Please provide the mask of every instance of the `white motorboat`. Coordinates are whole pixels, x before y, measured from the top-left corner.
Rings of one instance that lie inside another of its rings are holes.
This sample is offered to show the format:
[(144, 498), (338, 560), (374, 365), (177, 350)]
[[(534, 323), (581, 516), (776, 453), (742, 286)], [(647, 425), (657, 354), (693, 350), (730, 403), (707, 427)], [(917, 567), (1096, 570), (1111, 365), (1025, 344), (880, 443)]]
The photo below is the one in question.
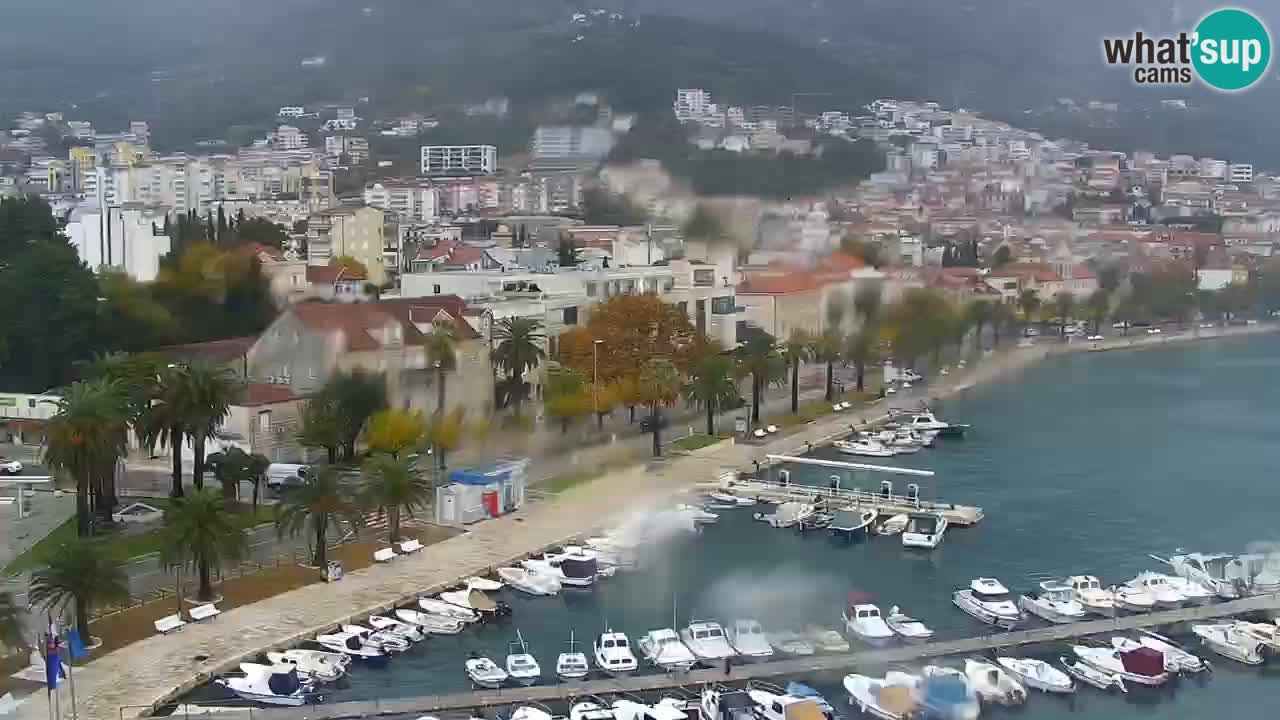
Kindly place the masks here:
[(909, 641), (922, 641), (933, 637), (934, 632), (922, 622), (902, 613), (896, 604), (891, 609), (885, 620), (886, 625), (895, 633)]
[(676, 510), (687, 514), (692, 518), (695, 523), (703, 525), (714, 524), (719, 521), (719, 515), (704, 508), (690, 504), (684, 503), (676, 505)]
[(644, 658), (656, 667), (669, 672), (683, 672), (689, 670), (697, 662), (697, 658), (692, 652), (680, 639), (678, 634), (670, 627), (650, 631), (640, 638), (637, 643)]
[(246, 663), (248, 667), (254, 668), (254, 672), (247, 672), (245, 676), (220, 678), (216, 681), (242, 699), (263, 704), (282, 706), (299, 706), (304, 705), (312, 687), (303, 683), (295, 669), (276, 673), (271, 666), (254, 665)]
[(558, 594), (561, 589), (561, 583), (557, 578), (549, 574), (531, 572), (523, 567), (498, 568), (497, 573), (508, 586), (525, 593), (537, 596), (549, 596)]
[(814, 505), (801, 502), (785, 502), (776, 507), (773, 513), (769, 514), (763, 513), (756, 513), (753, 517), (757, 520), (768, 523), (773, 528), (788, 528), (796, 525), (814, 514), (816, 510)]
[(377, 631), (388, 632), (402, 637), (412, 643), (420, 642), (426, 638), (426, 632), (421, 626), (390, 617), (379, 615), (369, 615), (368, 620), (369, 626)]
[(453, 618), (410, 609), (397, 609), (395, 612), (396, 618), (402, 621), (422, 627), (425, 633), (436, 635), (452, 635), (460, 633), (464, 626), (463, 621)]
[(949, 423), (939, 420), (930, 410), (925, 410), (912, 415), (902, 423), (903, 427), (919, 432), (934, 432), (942, 436), (961, 436), (969, 429), (969, 425)]
[(689, 711), (675, 707), (671, 704), (661, 702), (651, 705), (646, 704), (627, 699), (619, 699), (612, 702), (611, 709), (616, 720), (689, 720)]
[(522, 634), (517, 629), (517, 640), (510, 645), (510, 649), (505, 661), (506, 672), (510, 679), (522, 685), (527, 686), (534, 684), (541, 677), (541, 669), (535, 657), (528, 652), (527, 644), (523, 639)]
[[(843, 685), (850, 698), (850, 703), (858, 708), (861, 712), (883, 720), (906, 720), (915, 716), (917, 708), (915, 685), (892, 681), (888, 678), (875, 678), (858, 674), (849, 674), (844, 677)], [(899, 673), (889, 673), (897, 677), (905, 674)]]
[(1247, 636), (1257, 640), (1269, 649), (1270, 654), (1280, 654), (1280, 627), (1275, 623), (1259, 623), (1239, 621), (1235, 623), (1236, 627)]
[(1164, 658), (1165, 669), (1171, 673), (1193, 673), (1200, 672), (1206, 669), (1204, 662), (1196, 656), (1187, 652), (1170, 641), (1159, 636), (1144, 636), (1134, 639), (1118, 636), (1110, 638), (1112, 647), (1119, 651), (1125, 651), (1132, 650), (1138, 647), (1148, 647), (1161, 653)]
[(1026, 690), (1017, 678), (1001, 666), (991, 662), (971, 658), (964, 661), (964, 673), (969, 682), (983, 702), (1010, 706), (1023, 704), (1028, 696)]
[(288, 649), (283, 651), (271, 651), (266, 653), (267, 660), (274, 665), (287, 665), (295, 667), (301, 676), (309, 677), (318, 682), (327, 683), (336, 681), (344, 676), (352, 660), (347, 654), (305, 649)]
[(846, 653), (851, 649), (847, 640), (837, 631), (833, 629), (814, 625), (805, 627), (805, 635), (816, 650), (828, 653)]
[(738, 655), (745, 659), (752, 660), (762, 660), (771, 657), (774, 652), (759, 622), (753, 619), (737, 619), (727, 629), (726, 635), (728, 642)]
[(982, 622), (1006, 629), (1012, 629), (1023, 620), (1023, 614), (1009, 597), (1008, 591), (997, 579), (981, 577), (972, 581), (967, 589), (956, 590), (953, 594), (953, 603), (967, 613)]
[(569, 716), (569, 720), (614, 720), (615, 716), (613, 710), (609, 707), (594, 701), (588, 700), (573, 704), (570, 708)]
[(508, 678), (508, 673), (488, 657), (471, 657), (465, 661), (465, 670), (472, 683), (477, 687), (495, 689), (504, 684)]
[(1216, 597), (1216, 593), (1195, 581), (1174, 575), (1162, 575), (1169, 586), (1183, 596), (1187, 605), (1196, 606), (1208, 604)]
[(1104, 691), (1115, 688), (1127, 694), (1127, 689), (1121, 676), (1114, 673), (1102, 671), (1090, 666), (1079, 660), (1071, 660), (1065, 657), (1059, 657), (1060, 662), (1070, 676), (1088, 685)]
[(411, 647), (411, 643), (406, 637), (387, 631), (377, 631), (363, 626), (352, 624), (342, 624), (341, 628), (342, 632), (352, 634), (362, 638), (365, 643), (373, 645), (388, 653), (401, 652), (407, 651)]
[(997, 657), (997, 663), (1021, 682), (1026, 687), (1052, 693), (1064, 694), (1075, 693), (1076, 687), (1070, 676), (1046, 662), (1039, 659), (1006, 657)]
[(945, 720), (976, 720), (980, 713), (981, 705), (976, 689), (963, 672), (954, 668), (932, 665), (928, 665), (923, 668), (921, 681), (918, 687), (919, 700), (924, 709), (926, 716), (941, 718)]
[(1157, 609), (1176, 609), (1182, 607), (1189, 598), (1170, 583), (1166, 575), (1149, 571), (1141, 573), (1131, 580), (1125, 583), (1126, 587), (1144, 590), (1151, 596)]
[(388, 654), (380, 648), (355, 634), (343, 632), (336, 632), (327, 634), (320, 634), (315, 637), (315, 642), (328, 650), (345, 654), (355, 659), (375, 664), (385, 663), (389, 658)]
[(1107, 590), (1103, 589), (1100, 582), (1096, 576), (1088, 575), (1078, 575), (1068, 578), (1068, 582), (1072, 589), (1073, 596), (1087, 612), (1108, 617), (1115, 617), (1117, 610), (1114, 594)]
[(1205, 647), (1224, 657), (1249, 665), (1261, 665), (1265, 659), (1265, 648), (1263, 643), (1233, 623), (1192, 625), (1191, 630), (1201, 640)]
[(499, 591), (504, 587), (504, 583), (500, 581), (477, 576), (468, 577), (465, 583), (467, 587), (486, 592), (495, 592)]
[(481, 618), (510, 615), (511, 610), (506, 604), (495, 601), (479, 589), (467, 587), (463, 589), (441, 592), (438, 597), (444, 601), (473, 611), (479, 614)]
[(1079, 621), (1085, 617), (1085, 609), (1075, 597), (1070, 586), (1059, 580), (1047, 580), (1040, 583), (1038, 592), (1030, 595), (1022, 595), (1019, 599), (1019, 607), (1026, 612), (1053, 623), (1069, 623)]
[(1148, 647), (1140, 647), (1123, 651), (1108, 647), (1092, 647), (1076, 645), (1071, 648), (1081, 662), (1103, 673), (1117, 675), (1127, 683), (1131, 682), (1148, 686), (1161, 686), (1168, 682), (1170, 673), (1166, 670), (1163, 653)]
[(828, 530), (831, 534), (844, 539), (852, 539), (866, 537), (878, 516), (878, 511), (875, 507), (863, 509), (855, 508), (846, 508), (835, 511), (831, 522), (828, 526)]
[(891, 516), (877, 529), (877, 534), (884, 536), (891, 536), (901, 533), (907, 526), (910, 520), (909, 515), (904, 513)]
[(607, 674), (613, 676), (625, 675), (635, 672), (638, 666), (636, 658), (630, 646), (629, 640), (625, 634), (608, 629), (598, 637), (593, 645), (593, 652), (596, 665)]
[(681, 631), (681, 638), (684, 643), (702, 664), (714, 667), (717, 663), (738, 655), (729, 643), (720, 624), (713, 621), (694, 621)]
[[(527, 705), (523, 705), (514, 709), (510, 715), (508, 720), (554, 720), (553, 714), (544, 708)], [(439, 719), (431, 716), (417, 718), (417, 720), (437, 720)]]
[(1165, 559), (1152, 555), (1152, 558), (1168, 564), (1176, 575), (1199, 584), (1224, 599), (1235, 599), (1243, 596), (1246, 589), (1245, 579), (1233, 576), (1231, 566), (1236, 557), (1226, 554), (1187, 553)]
[[(594, 566), (597, 578), (612, 577), (622, 564), (616, 555), (602, 550), (574, 545), (566, 545), (557, 553), (545, 553), (543, 559), (561, 566), (561, 571), (570, 574), (589, 571)], [(685, 513), (698, 512), (694, 515), (696, 524), (706, 524), (705, 515), (699, 508), (693, 508)], [(570, 568), (565, 568), (562, 563), (571, 561)]]
[(1148, 612), (1154, 609), (1156, 604), (1155, 598), (1143, 588), (1123, 585), (1110, 588), (1114, 598), (1114, 602), (1117, 607), (1130, 612)]
[(804, 634), (793, 631), (776, 631), (768, 634), (768, 639), (771, 645), (778, 651), (785, 654), (795, 656), (809, 656), (815, 654), (815, 647)]
[(521, 562), (522, 566), (529, 571), (555, 577), (563, 586), (581, 588), (593, 586), (598, 574), (598, 563), (593, 559), (564, 558), (560, 557), (545, 557), (541, 559), (528, 559)]
[(455, 604), (437, 598), (419, 597), (418, 602), (419, 608), (426, 613), (451, 618), (466, 623), (473, 623), (480, 620), (480, 613), (470, 608)]
[(757, 503), (756, 499), (733, 494), (726, 492), (717, 492), (710, 493), (706, 496), (717, 502), (731, 505), (735, 505), (745, 507), (753, 506)]
[(870, 457), (891, 457), (899, 454), (896, 449), (887, 447), (878, 440), (870, 439), (859, 439), (855, 440), (836, 440), (831, 445), (839, 452), (848, 455)]
[(911, 548), (934, 549), (941, 543), (948, 525), (948, 520), (940, 513), (920, 512), (909, 514), (907, 526), (902, 530), (902, 543), (904, 547)]
[(894, 633), (882, 617), (879, 608), (873, 604), (853, 604), (846, 609), (843, 614), (846, 630), (865, 642), (875, 645), (885, 644), (894, 637)]
[(721, 686), (704, 686), (699, 698), (698, 713), (700, 720), (759, 720), (759, 707), (751, 698), (748, 691), (728, 688)]
[(590, 668), (586, 654), (578, 651), (576, 647), (577, 643), (571, 629), (568, 651), (560, 654), (557, 659), (556, 670), (558, 677), (563, 680), (576, 680), (583, 679), (589, 676)]

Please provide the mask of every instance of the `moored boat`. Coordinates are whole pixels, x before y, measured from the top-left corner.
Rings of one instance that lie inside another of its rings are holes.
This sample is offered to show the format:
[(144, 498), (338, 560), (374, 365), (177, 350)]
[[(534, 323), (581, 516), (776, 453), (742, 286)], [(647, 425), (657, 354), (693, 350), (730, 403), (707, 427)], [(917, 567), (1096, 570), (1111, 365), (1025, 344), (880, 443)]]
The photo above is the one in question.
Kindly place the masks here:
[(385, 664), (389, 659), (389, 655), (382, 649), (355, 634), (340, 631), (326, 634), (320, 634), (315, 637), (315, 642), (330, 651), (345, 654), (354, 659), (376, 665)]
[(1039, 583), (1039, 591), (1030, 595), (1021, 595), (1018, 603), (1021, 610), (1053, 623), (1066, 623), (1077, 622), (1085, 617), (1085, 610), (1078, 600), (1074, 597), (1071, 586), (1059, 580), (1046, 580)]
[(1178, 609), (1188, 602), (1187, 596), (1169, 582), (1167, 576), (1162, 574), (1148, 571), (1142, 573), (1124, 584), (1128, 587), (1137, 588), (1145, 591), (1153, 598), (1155, 609)]
[(1244, 664), (1259, 665), (1265, 661), (1266, 649), (1263, 643), (1246, 632), (1233, 623), (1192, 625), (1191, 630), (1201, 640), (1205, 647), (1222, 656)]
[(733, 649), (741, 657), (748, 660), (765, 660), (772, 656), (774, 651), (767, 639), (763, 629), (758, 621), (748, 618), (741, 618), (733, 622), (726, 631), (726, 638)]
[(541, 677), (541, 669), (535, 657), (529, 653), (521, 632), (517, 629), (517, 640), (510, 645), (510, 649), (505, 661), (505, 670), (510, 679), (522, 685), (528, 686), (534, 684)]
[(957, 590), (953, 594), (953, 603), (979, 621), (1005, 629), (1012, 629), (1023, 620), (1023, 614), (1009, 598), (1008, 590), (997, 579), (981, 577), (971, 581), (969, 588)]
[(878, 510), (874, 508), (863, 509), (853, 508), (848, 508), (835, 511), (831, 522), (828, 526), (829, 533), (843, 539), (858, 539), (866, 537), (878, 516)]
[(473, 684), (481, 688), (495, 689), (504, 684), (508, 678), (508, 673), (487, 657), (474, 656), (466, 660), (464, 664), (465, 671)]
[(1109, 588), (1113, 595), (1115, 605), (1124, 610), (1135, 613), (1148, 612), (1154, 609), (1156, 604), (1155, 598), (1144, 588), (1121, 585)]
[(460, 633), (465, 625), (462, 621), (455, 618), (404, 608), (395, 610), (395, 617), (404, 622), (420, 626), (427, 634), (444, 635), (451, 635)]
[(1060, 657), (1059, 661), (1070, 676), (1088, 685), (1104, 691), (1114, 688), (1127, 694), (1127, 689), (1122, 678), (1118, 674), (1099, 670), (1086, 664), (1079, 660), (1071, 660), (1065, 657)]
[(886, 625), (895, 633), (908, 641), (923, 641), (932, 637), (934, 633), (929, 627), (922, 622), (902, 613), (896, 604), (891, 609), (885, 620)]
[(917, 512), (908, 514), (908, 523), (901, 533), (903, 546), (909, 548), (934, 549), (940, 544), (944, 536), (949, 522), (942, 513), (924, 512)]
[(898, 454), (897, 450), (886, 446), (877, 440), (864, 438), (853, 440), (836, 440), (831, 444), (838, 452), (849, 455), (868, 457), (891, 457)]
[(805, 627), (805, 635), (809, 642), (819, 651), (829, 653), (844, 653), (850, 650), (849, 642), (836, 630), (814, 625)]
[(1065, 694), (1075, 693), (1076, 687), (1070, 676), (1046, 662), (1038, 659), (1001, 656), (997, 658), (997, 663), (1021, 682), (1026, 687), (1050, 693)]
[(1068, 578), (1074, 597), (1086, 611), (1106, 617), (1115, 617), (1117, 610), (1114, 594), (1102, 588), (1101, 584), (1096, 576), (1088, 575), (1076, 575)]
[(768, 634), (768, 639), (771, 645), (778, 651), (785, 654), (795, 656), (809, 656), (815, 654), (815, 648), (811, 641), (803, 634), (795, 631), (783, 630), (785, 631), (775, 631)]
[(572, 629), (568, 645), (568, 651), (560, 654), (557, 659), (556, 668), (557, 676), (562, 680), (579, 680), (588, 677), (590, 670), (587, 656), (576, 648), (577, 644)]
[(901, 533), (906, 527), (909, 521), (909, 516), (904, 513), (894, 515), (888, 518), (881, 524), (877, 530), (877, 534), (884, 536), (892, 536)]
[(612, 676), (626, 675), (635, 672), (638, 666), (637, 661), (631, 649), (628, 637), (623, 633), (608, 629), (598, 637), (593, 645), (593, 652), (596, 665), (605, 673)]
[(895, 678), (878, 678), (857, 674), (846, 675), (843, 680), (843, 685), (850, 698), (850, 703), (857, 707), (861, 712), (883, 720), (905, 720), (914, 716), (917, 710), (914, 684), (903, 683), (896, 677), (902, 673), (893, 673)]
[(683, 672), (688, 670), (697, 662), (697, 658), (692, 652), (680, 639), (678, 634), (670, 627), (650, 631), (640, 638), (637, 643), (644, 658), (659, 669), (670, 672)]
[(737, 653), (729, 643), (720, 624), (712, 621), (694, 621), (681, 631), (680, 635), (683, 642), (702, 664), (713, 667), (723, 660), (735, 657)]
[(498, 568), (497, 573), (504, 581), (508, 585), (514, 589), (535, 596), (547, 596), (559, 594), (561, 588), (561, 583), (557, 578), (549, 574), (532, 572), (522, 567)]
[(1027, 694), (1025, 689), (1016, 677), (997, 664), (984, 660), (969, 658), (964, 661), (964, 675), (983, 702), (1010, 706), (1023, 704), (1026, 700)]
[(1126, 651), (1141, 647), (1148, 647), (1161, 653), (1164, 657), (1165, 669), (1171, 673), (1194, 673), (1204, 671), (1207, 666), (1199, 657), (1187, 652), (1170, 641), (1159, 636), (1153, 635), (1142, 635), (1135, 639), (1118, 636), (1110, 638), (1112, 647), (1119, 651)]
[(888, 642), (894, 637), (894, 633), (882, 617), (879, 608), (874, 604), (854, 602), (855, 598), (851, 598), (851, 603), (843, 613), (843, 617), (847, 631), (865, 642), (875, 645), (880, 645)]
[(407, 651), (411, 647), (411, 643), (405, 636), (382, 630), (377, 631), (363, 626), (351, 624), (344, 624), (340, 626), (342, 632), (352, 634), (362, 638), (365, 643), (379, 648), (388, 653)]
[(1101, 672), (1120, 676), (1126, 683), (1133, 683), (1149, 686), (1162, 686), (1168, 682), (1169, 674), (1166, 668), (1163, 653), (1149, 647), (1139, 647), (1128, 650), (1119, 650), (1109, 647), (1094, 647), (1074, 645), (1071, 650), (1085, 664)]
[(273, 665), (288, 665), (296, 668), (301, 676), (325, 683), (337, 681), (344, 676), (351, 661), (351, 657), (342, 653), (303, 649), (288, 649), (283, 651), (270, 651), (266, 653), (267, 661)]
[(380, 615), (370, 615), (368, 618), (369, 626), (375, 630), (389, 632), (400, 636), (413, 643), (420, 642), (425, 639), (427, 633), (421, 626), (403, 621), (398, 619)]
[(295, 669), (280, 669), (276, 666), (265, 666), (246, 663), (241, 666), (247, 668), (244, 676), (219, 678), (216, 682), (244, 700), (270, 705), (283, 706), (300, 706), (306, 703), (308, 697), (312, 692), (312, 687), (302, 681)]
[(436, 598), (420, 597), (418, 601), (419, 608), (426, 613), (451, 618), (466, 623), (472, 623), (480, 620), (480, 615), (477, 611)]

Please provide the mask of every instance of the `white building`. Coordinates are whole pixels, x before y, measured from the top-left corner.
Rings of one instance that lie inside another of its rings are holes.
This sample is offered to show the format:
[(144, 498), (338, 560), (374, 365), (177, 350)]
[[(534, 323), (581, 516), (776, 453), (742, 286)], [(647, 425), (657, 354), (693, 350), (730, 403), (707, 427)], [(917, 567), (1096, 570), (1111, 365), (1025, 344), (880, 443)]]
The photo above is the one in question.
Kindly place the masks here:
[(538, 126), (535, 131), (531, 146), (534, 161), (559, 160), (601, 160), (612, 150), (614, 143), (614, 136), (608, 129), (591, 126)]
[(1230, 183), (1237, 184), (1241, 184), (1252, 183), (1254, 178), (1254, 169), (1252, 164), (1234, 163), (1229, 166), (1228, 171), (1228, 177)]
[(426, 175), (464, 174), (492, 174), (496, 172), (497, 160), (497, 147), (492, 145), (463, 145), (451, 146), (435, 145), (421, 147), (421, 172)]
[(707, 106), (712, 104), (710, 92), (697, 88), (690, 89), (678, 89), (673, 107), (676, 118), (681, 122), (696, 120), (707, 114)]
[(364, 203), (369, 206), (379, 208), (403, 221), (431, 222), (439, 218), (440, 204), (440, 194), (437, 188), (426, 182), (401, 182), (385, 181), (366, 186), (363, 196)]
[(307, 148), (309, 143), (307, 136), (298, 127), (287, 125), (282, 125), (278, 127), (273, 136), (273, 143), (276, 148), (287, 150), (295, 150)]
[(171, 239), (155, 230), (164, 222), (164, 215), (135, 204), (102, 208), (82, 207), (73, 211), (65, 229), (71, 244), (76, 247), (80, 258), (92, 269), (113, 268), (124, 272), (140, 282), (153, 282), (158, 275), (160, 258), (171, 250)]
[(279, 109), (277, 115), (280, 117), (302, 117), (306, 114), (305, 107), (301, 106), (284, 106)]

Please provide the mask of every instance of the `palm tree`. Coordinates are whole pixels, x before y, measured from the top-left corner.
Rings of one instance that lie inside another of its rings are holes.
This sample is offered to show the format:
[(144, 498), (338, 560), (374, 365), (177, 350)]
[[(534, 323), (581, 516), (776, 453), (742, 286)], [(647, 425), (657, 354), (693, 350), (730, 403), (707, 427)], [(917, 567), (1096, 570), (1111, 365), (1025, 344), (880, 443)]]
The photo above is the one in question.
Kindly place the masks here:
[(715, 417), (718, 412), (737, 403), (740, 399), (738, 388), (732, 377), (733, 365), (729, 357), (719, 353), (707, 355), (695, 366), (689, 381), (684, 386), (683, 393), (687, 402), (702, 406), (706, 413), (706, 435), (715, 436)]
[(215, 597), (212, 586), (211, 574), (213, 568), (241, 560), (248, 552), (246, 537), (235, 516), (228, 508), (222, 496), (212, 490), (199, 490), (175, 502), (165, 511), (161, 560), (168, 566), (190, 565), (196, 568), (199, 580), (197, 599), (204, 602), (212, 601)]
[[(117, 381), (124, 391), (129, 424), (139, 445), (148, 449), (154, 446), (158, 438), (152, 437), (148, 428), (153, 402), (159, 395), (161, 375), (165, 366), (163, 358), (157, 354), (145, 353), (132, 354), (116, 352), (99, 356), (89, 366), (86, 378), (103, 378)], [(115, 482), (115, 474), (111, 473), (106, 479), (107, 483), (104, 494), (108, 506), (113, 507), (117, 505)]]
[(783, 347), (783, 355), (790, 368), (791, 412), (794, 414), (798, 412), (798, 373), (801, 362), (807, 362), (811, 357), (811, 337), (802, 329), (797, 328), (792, 331)]
[(492, 337), (498, 342), (492, 353), (492, 360), (496, 367), (508, 374), (508, 394), (515, 399), (517, 415), (523, 398), (520, 379), (526, 371), (536, 368), (546, 356), (543, 344), (545, 336), (542, 332), (542, 322), (536, 319), (521, 317), (511, 317), (498, 320)]
[(429, 364), (436, 369), (437, 381), (437, 400), (436, 413), (440, 414), (445, 411), (446, 388), (445, 383), (445, 372), (454, 370), (457, 364), (456, 353), (458, 338), (455, 327), (450, 321), (437, 320), (433, 322), (432, 329), (426, 336), (426, 358)]
[(0, 650), (14, 650), (25, 649), (27, 645), (22, 632), (22, 625), (17, 604), (12, 594), (7, 592), (0, 592)]
[(826, 364), (825, 389), (825, 400), (829, 403), (834, 399), (834, 386), (833, 381), (834, 363), (840, 359), (842, 350), (843, 340), (839, 333), (833, 330), (829, 330), (812, 339), (810, 349), (810, 355), (815, 361)]
[(57, 412), (47, 423), (44, 461), (50, 468), (67, 472), (76, 482), (77, 529), (79, 537), (86, 537), (91, 533), (90, 518), (90, 491), (94, 490), (96, 508), (109, 520), (111, 509), (96, 490), (102, 487), (102, 479), (114, 472), (116, 463), (127, 451), (127, 410), (124, 390), (118, 382), (105, 379), (74, 382), (57, 403)]
[(1027, 289), (1022, 291), (1018, 297), (1017, 302), (1019, 308), (1023, 314), (1024, 327), (1029, 325), (1041, 306), (1041, 300), (1037, 292), (1031, 289)]
[(152, 448), (158, 443), (162, 446), (168, 445), (171, 455), (171, 483), (170, 498), (183, 497), (183, 486), (182, 457), (185, 435), (185, 422), (191, 413), (189, 409), (189, 397), (185, 394), (183, 386), (183, 368), (176, 365), (169, 365), (159, 373), (153, 400), (145, 414), (142, 425), (145, 445)]
[(865, 375), (867, 366), (877, 362), (880, 332), (877, 324), (865, 321), (858, 331), (849, 335), (846, 340), (844, 351), (844, 356), (847, 361), (854, 364), (856, 376), (855, 385), (857, 392), (863, 392), (865, 388)]
[(253, 486), (252, 504), (253, 510), (257, 511), (260, 487), (270, 463), (269, 459), (260, 454), (250, 454), (238, 447), (232, 446), (227, 451), (212, 453), (206, 458), (206, 462), (213, 470), (215, 476), (224, 487), (224, 497), (232, 497), (241, 483), (248, 482)]
[(31, 579), (29, 598), (32, 603), (52, 610), (73, 606), (78, 631), (82, 640), (89, 639), (89, 613), (92, 608), (101, 604), (125, 602), (129, 599), (127, 576), (122, 567), (108, 552), (104, 545), (83, 538), (79, 538), (60, 546), (47, 560), (46, 566), (34, 572)]
[(360, 499), (365, 508), (386, 514), (388, 520), (389, 542), (394, 543), (400, 541), (401, 513), (413, 518), (415, 510), (423, 509), (429, 504), (432, 488), (430, 480), (420, 474), (410, 461), (379, 453), (368, 457), (362, 469), (363, 482)]
[(314, 566), (324, 568), (327, 557), (326, 551), (327, 533), (330, 523), (344, 518), (357, 528), (361, 522), (358, 508), (341, 485), (336, 469), (331, 466), (323, 466), (302, 485), (291, 490), (276, 507), (275, 525), (279, 536), (295, 536), (304, 530), (310, 533), (315, 543), (314, 556)]
[[(213, 437), (228, 415), (236, 388), (231, 375), (226, 369), (204, 364), (197, 364), (184, 367), (179, 374), (178, 388), (186, 395), (185, 431), (192, 441), (193, 457), (193, 484), (198, 491), (203, 489), (205, 466), (205, 442)], [(224, 491), (231, 489), (229, 485), (224, 485)]]
[(661, 455), (661, 419), (659, 413), (661, 407), (670, 406), (679, 396), (683, 387), (678, 369), (667, 359), (654, 359), (645, 365), (640, 374), (640, 385), (644, 400), (648, 408), (653, 440), (653, 454), (656, 458)]
[(759, 423), (759, 411), (761, 396), (765, 387), (769, 384), (777, 381), (785, 375), (785, 363), (778, 351), (773, 336), (756, 326), (748, 324), (744, 332), (745, 338), (734, 351), (739, 376), (752, 378), (752, 405), (751, 420), (753, 424)]

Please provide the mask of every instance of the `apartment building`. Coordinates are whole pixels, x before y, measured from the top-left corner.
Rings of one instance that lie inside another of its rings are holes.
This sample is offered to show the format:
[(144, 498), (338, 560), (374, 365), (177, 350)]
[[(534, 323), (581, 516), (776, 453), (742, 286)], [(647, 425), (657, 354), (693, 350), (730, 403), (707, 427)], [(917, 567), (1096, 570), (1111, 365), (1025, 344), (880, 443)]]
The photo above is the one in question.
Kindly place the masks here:
[(434, 145), (420, 147), (421, 173), (428, 176), (438, 175), (468, 175), (472, 174), (489, 175), (497, 171), (497, 147), (492, 145)]
[(440, 191), (429, 182), (420, 180), (384, 180), (383, 182), (371, 184), (365, 187), (363, 195), (364, 204), (381, 209), (389, 215), (401, 221), (416, 222), (432, 222), (438, 218), (440, 213)]
[(120, 271), (141, 282), (153, 282), (158, 275), (160, 258), (171, 250), (171, 238), (154, 230), (164, 222), (164, 214), (134, 203), (121, 206), (94, 207), (84, 206), (73, 211), (65, 228), (65, 232), (72, 246), (76, 248), (81, 260), (92, 269), (108, 268)]
[(383, 233), (384, 213), (382, 209), (370, 207), (340, 207), (315, 212), (308, 218), (307, 237), (307, 260), (309, 265), (328, 265), (331, 260), (343, 256), (355, 258), (366, 267), (369, 281), (381, 286), (387, 278), (384, 254), (385, 249)]

